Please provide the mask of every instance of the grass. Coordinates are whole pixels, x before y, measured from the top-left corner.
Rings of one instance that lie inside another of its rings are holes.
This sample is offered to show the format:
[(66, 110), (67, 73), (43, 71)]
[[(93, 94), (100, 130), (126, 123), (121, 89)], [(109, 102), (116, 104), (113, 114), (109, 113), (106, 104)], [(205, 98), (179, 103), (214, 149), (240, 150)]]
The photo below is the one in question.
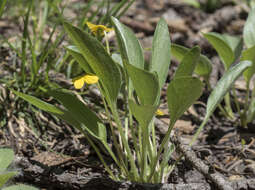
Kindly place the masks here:
[[(0, 8), (0, 15), (4, 19), (8, 19), (8, 22), (12, 22), (14, 26), (14, 34), (10, 35), (0, 36), (0, 41), (4, 50), (7, 50), (9, 55), (1, 58), (0, 69), (1, 67), (0, 92), (0, 100), (1, 104), (0, 109), (1, 113), (0, 122), (1, 127), (8, 127), (8, 122), (12, 116), (19, 118), (23, 118), (27, 126), (32, 127), (32, 130), (38, 135), (40, 126), (45, 125), (41, 121), (36, 119), (36, 115), (39, 111), (20, 99), (14, 98), (12, 93), (7, 88), (12, 88), (25, 93), (45, 99), (50, 98), (45, 94), (38, 88), (53, 86), (60, 88), (59, 83), (63, 83), (55, 76), (59, 75), (66, 76), (65, 88), (73, 88), (70, 84), (70, 77), (77, 75), (81, 70), (65, 50), (64, 46), (65, 36), (62, 26), (62, 19), (72, 20), (78, 24), (81, 28), (87, 29), (85, 23), (88, 21), (99, 24), (110, 25), (109, 20), (110, 16), (121, 17), (127, 10), (134, 1), (124, 0), (118, 3), (112, 0), (102, 1), (94, 0), (90, 0), (86, 2), (80, 1), (70, 4), (68, 0), (54, 0), (50, 1), (46, 0), (16, 0), (14, 1), (1, 1)], [(58, 123), (58, 121), (52, 118), (54, 122)], [(3, 76), (1, 73), (5, 73)]]

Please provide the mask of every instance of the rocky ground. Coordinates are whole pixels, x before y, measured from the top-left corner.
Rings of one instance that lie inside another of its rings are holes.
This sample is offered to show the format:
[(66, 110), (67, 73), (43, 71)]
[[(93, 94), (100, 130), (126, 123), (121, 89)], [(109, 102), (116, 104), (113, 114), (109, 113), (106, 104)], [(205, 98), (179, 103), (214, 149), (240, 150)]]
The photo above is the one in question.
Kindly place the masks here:
[[(40, 123), (40, 129), (35, 131), (26, 122), (15, 115), (15, 106), (11, 102), (14, 98), (13, 94), (5, 94), (10, 103), (5, 104), (6, 112), (2, 115), (7, 117), (5, 128), (0, 130), (0, 145), (11, 147), (18, 153), (13, 167), (20, 168), (21, 172), (14, 180), (27, 183), (47, 190), (82, 189), (94, 190), (107, 189), (111, 190), (138, 189), (213, 189), (226, 190), (230, 189), (241, 190), (255, 189), (255, 127), (252, 123), (248, 128), (244, 129), (238, 126), (238, 122), (229, 120), (221, 116), (218, 109), (205, 127), (198, 140), (191, 149), (187, 145), (201, 122), (205, 114), (205, 106), (209, 92), (205, 92), (196, 104), (190, 108), (176, 125), (173, 140), (177, 147), (177, 154), (183, 154), (184, 158), (177, 166), (173, 173), (169, 176), (168, 183), (156, 185), (144, 185), (127, 182), (115, 182), (108, 178), (93, 149), (89, 145), (85, 138), (74, 129), (62, 122), (42, 112), (36, 113), (31, 120)], [(137, 0), (121, 20), (125, 24), (132, 28), (140, 40), (143, 47), (149, 49), (152, 44), (152, 37), (158, 20), (162, 17), (167, 21), (169, 28), (172, 42), (189, 47), (196, 45), (200, 46), (203, 54), (207, 55), (213, 62), (213, 72), (210, 80), (213, 86), (222, 75), (223, 67), (216, 53), (206, 40), (202, 37), (201, 32), (207, 32), (211, 31), (236, 35), (241, 35), (247, 14), (247, 5), (240, 3), (235, 4), (231, 1), (224, 1), (221, 6), (212, 13), (207, 13), (201, 10), (186, 5), (177, 0)], [(167, 106), (165, 93), (163, 91), (161, 108), (166, 115), (157, 118), (157, 133), (162, 136), (166, 131), (169, 121), (167, 114)], [(96, 90), (91, 89), (88, 95), (91, 106), (100, 106), (98, 95)], [(238, 95), (242, 96), (244, 92), (244, 84), (241, 78), (237, 83)], [(178, 63), (178, 62), (173, 60), (169, 72), (168, 83)], [(54, 75), (54, 79), (70, 85), (63, 75)], [(1, 49), (0, 54), (13, 59), (12, 53), (5, 49)], [(0, 29), (2, 34), (14, 26)], [(147, 50), (144, 57), (149, 60), (150, 54)], [(2, 93), (8, 92), (1, 86)], [(245, 144), (241, 143), (243, 138)]]

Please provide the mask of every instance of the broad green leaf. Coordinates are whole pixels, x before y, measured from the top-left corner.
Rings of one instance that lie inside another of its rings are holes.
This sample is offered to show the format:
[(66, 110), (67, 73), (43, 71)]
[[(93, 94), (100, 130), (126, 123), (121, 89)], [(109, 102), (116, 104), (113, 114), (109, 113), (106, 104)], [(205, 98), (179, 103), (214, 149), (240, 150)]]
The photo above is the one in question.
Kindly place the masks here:
[(202, 92), (203, 85), (201, 81), (198, 79), (194, 77), (182, 77), (180, 78), (176, 78), (170, 82), (170, 83), (167, 90), (167, 96), (168, 106), (170, 114), (170, 118), (171, 122), (172, 123), (176, 122), (187, 109), (199, 98)]
[(196, 46), (193, 48), (185, 54), (185, 55), (177, 69), (174, 76), (174, 79), (180, 78), (181, 77), (190, 76), (192, 75), (197, 64), (199, 60), (200, 54), (200, 48), (197, 46)]
[(255, 7), (255, 1), (253, 0), (251, 0), (249, 3), (250, 6), (254, 11)]
[(254, 28), (255, 24), (255, 8), (251, 9), (253, 10), (250, 10), (248, 17), (245, 24), (243, 32), (243, 36), (245, 44), (247, 47), (248, 48), (249, 48), (255, 45), (255, 32)]
[(213, 90), (210, 95), (207, 102), (206, 114), (202, 124), (200, 126), (198, 130), (192, 140), (190, 144), (191, 145), (195, 141), (199, 134), (202, 129), (207, 122), (210, 116), (211, 116), (218, 105), (222, 100), (226, 94), (231, 88), (234, 83), (242, 73), (243, 72), (253, 64), (249, 61), (243, 61), (239, 63), (229, 68), (230, 69), (226, 71), (223, 76), (218, 82)]
[(93, 112), (84, 104), (73, 94), (66, 92), (58, 90), (51, 90), (47, 92), (47, 93), (57, 99), (70, 113), (73, 118), (77, 121), (81, 122), (84, 126), (85, 128), (90, 134), (99, 139), (106, 141), (106, 129), (99, 118), (98, 119), (97, 115)]
[(113, 17), (111, 18), (114, 26), (117, 38), (120, 51), (123, 63), (124, 63), (124, 67), (126, 64), (130, 64), (142, 69), (144, 68), (144, 60), (143, 51), (141, 46), (139, 42), (133, 32), (127, 27), (121, 23), (115, 18)]
[(169, 35), (168, 26), (164, 19), (161, 18), (157, 25), (156, 31), (155, 31), (153, 39), (152, 50), (152, 54), (151, 61), (149, 66), (149, 70), (153, 72), (156, 72), (158, 76), (160, 88), (161, 89), (165, 83), (165, 81), (167, 77), (170, 64), (171, 57), (170, 52), (171, 54), (170, 48), (171, 50), (171, 43)]
[(12, 92), (23, 99), (35, 106), (39, 108), (50, 113), (60, 114), (64, 114), (63, 113), (60, 109), (55, 106), (45, 102), (39, 99), (29, 95), (27, 95), (23, 93), (16, 91), (12, 89), (11, 90)]
[(84, 132), (84, 128), (85, 128), (82, 123), (76, 120), (72, 117), (72, 113), (69, 113), (71, 112), (59, 108), (53, 105), (47, 103), (35, 97), (19, 92), (12, 90), (16, 95), (28, 102), (42, 110), (55, 115), (61, 119), (62, 119), (82, 132)]
[(194, 73), (196, 73), (196, 74), (204, 77), (209, 78), (212, 71), (212, 64), (210, 60), (205, 56), (204, 55), (200, 55), (200, 57), (196, 67), (195, 68)]
[(152, 119), (155, 114), (157, 107), (158, 106), (146, 105), (140, 105), (136, 104), (133, 100), (129, 99), (129, 106), (131, 110), (132, 113), (137, 120), (141, 126), (148, 126), (150, 123)]
[[(201, 54), (198, 62), (195, 68), (194, 73), (196, 73), (196, 74), (204, 77), (209, 78), (210, 75), (212, 71), (212, 64), (210, 60), (205, 56)], [(173, 57), (176, 57), (174, 58), (178, 60), (177, 61), (181, 62), (183, 58), (188, 51), (190, 51), (190, 49), (180, 45), (174, 44), (172, 44), (171, 47), (171, 53)]]
[(82, 54), (76, 46), (70, 46), (66, 47), (67, 50), (74, 58), (79, 64), (83, 70), (87, 73), (91, 74), (95, 74), (94, 72), (86, 60), (83, 56)]
[(120, 54), (114, 53), (112, 55), (112, 59), (116, 62), (123, 67), (123, 64), (122, 59)]
[(149, 68), (150, 72), (156, 72), (158, 76), (159, 83), (160, 89), (162, 88), (165, 83), (168, 74), (171, 58), (170, 52), (171, 47), (171, 43), (169, 35), (168, 26), (165, 20), (161, 18), (159, 22), (158, 22), (156, 30), (154, 34), (152, 48), (152, 53), (151, 62)]
[(12, 149), (5, 148), (1, 148), (0, 151), (0, 172), (5, 171), (7, 168), (12, 162), (14, 158), (14, 153)]
[(241, 37), (236, 36), (232, 36), (225, 34), (222, 35), (222, 36), (227, 43), (231, 48), (235, 56), (235, 60), (233, 61), (236, 61), (240, 56), (243, 49), (243, 41)]
[(181, 62), (183, 58), (188, 51), (190, 51), (190, 49), (180, 45), (172, 43), (171, 46), (171, 53), (174, 58), (178, 61)]
[(18, 174), (17, 172), (1, 172), (0, 175), (0, 188), (6, 183), (7, 183), (8, 180)]
[(252, 79), (251, 78), (255, 73), (255, 44), (254, 46), (250, 48), (243, 51), (242, 54), (241, 61), (246, 61), (244, 60), (251, 61), (252, 63), (252, 67), (249, 68), (243, 72), (243, 75), (247, 83), (248, 82)]
[(180, 0), (183, 1), (185, 3), (190, 5), (196, 8), (200, 8), (200, 3), (196, 0)]
[(126, 65), (128, 74), (132, 81), (133, 85), (141, 104), (144, 105), (155, 105), (159, 96), (159, 85), (157, 75), (148, 71), (141, 69), (129, 64)]
[(5, 188), (2, 190), (39, 190), (37, 188), (30, 186), (22, 184), (17, 184), (19, 185), (13, 185)]
[(250, 102), (247, 114), (247, 122), (249, 123), (253, 121), (255, 117), (255, 98), (252, 98), (251, 102)]
[(92, 69), (99, 78), (100, 82), (103, 86), (106, 97), (111, 103), (115, 103), (117, 101), (117, 97), (120, 89), (121, 83), (121, 74), (118, 66), (112, 59), (105, 50), (105, 49), (100, 42), (86, 32), (82, 31), (78, 28), (71, 25), (70, 23), (64, 22), (64, 27), (67, 32), (69, 36), (80, 51)]
[(215, 49), (219, 55), (223, 63), (226, 70), (228, 70), (231, 65), (235, 60), (238, 56), (238, 53), (240, 56), (240, 49), (242, 42), (242, 41), (240, 38), (227, 35), (222, 35), (217, 33), (211, 32), (203, 35), (210, 43)]

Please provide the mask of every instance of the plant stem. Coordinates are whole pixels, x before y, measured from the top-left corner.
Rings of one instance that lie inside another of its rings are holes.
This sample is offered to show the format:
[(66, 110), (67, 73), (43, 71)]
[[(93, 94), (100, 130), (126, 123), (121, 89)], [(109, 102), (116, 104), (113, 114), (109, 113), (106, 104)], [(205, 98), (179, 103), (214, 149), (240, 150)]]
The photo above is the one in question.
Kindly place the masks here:
[(110, 51), (109, 42), (107, 35), (108, 34), (104, 31), (105, 38), (106, 46), (107, 53), (110, 55)]
[(83, 133), (86, 138), (86, 140), (87, 138), (89, 142), (93, 148), (96, 152), (100, 160), (103, 164), (106, 170), (112, 178), (112, 179), (117, 180), (117, 179), (114, 175), (111, 170), (106, 163), (101, 154), (98, 148), (97, 147), (87, 134)]
[(148, 182), (150, 182), (155, 172), (158, 161), (159, 161), (160, 155), (162, 152), (165, 146), (165, 145), (169, 140), (171, 132), (176, 121), (171, 121), (171, 122), (169, 126), (168, 130), (161, 144), (158, 152), (156, 157), (153, 161), (152, 163), (151, 172), (148, 178)]
[(240, 114), (241, 120), (241, 124), (244, 128), (247, 124), (247, 112), (249, 107), (248, 103), (249, 105), (249, 101), (250, 91), (249, 92), (250, 81), (246, 83), (246, 91), (245, 102), (244, 109), (242, 114)]
[(225, 104), (225, 108), (230, 118), (233, 119), (234, 117), (234, 116), (231, 106), (230, 95), (231, 94), (227, 93), (224, 98), (226, 106)]
[[(105, 100), (102, 96), (103, 103), (106, 111), (108, 121), (110, 125), (111, 133), (112, 133), (113, 141), (115, 147), (117, 151), (117, 153), (121, 163), (117, 162), (116, 164), (118, 165), (121, 170), (122, 168), (123, 166), (123, 169), (127, 176), (128, 176), (128, 170), (123, 158), (124, 157), (122, 153), (116, 138), (116, 136), (114, 132), (114, 127), (112, 125), (110, 113), (107, 107), (107, 105)], [(98, 85), (98, 87), (100, 90), (101, 91), (100, 85)]]
[(219, 104), (218, 107), (223, 115), (227, 118), (230, 117), (227, 111), (223, 108), (221, 104)]
[(242, 120), (243, 122), (242, 115), (240, 108), (240, 105), (238, 101), (235, 89), (233, 87), (232, 91), (233, 91), (235, 105), (236, 105), (238, 113), (241, 118), (240, 121), (241, 126), (242, 124)]
[(131, 166), (131, 171), (133, 178), (133, 179), (135, 182), (137, 178), (138, 180), (138, 173), (135, 163), (135, 161), (132, 155), (131, 150), (129, 146), (128, 141), (125, 137), (125, 135), (123, 131), (122, 125), (118, 114), (117, 111), (116, 105), (111, 105), (110, 107), (112, 111), (114, 119), (117, 125), (119, 133), (120, 133), (121, 139), (125, 149), (127, 152), (127, 156), (130, 162)]

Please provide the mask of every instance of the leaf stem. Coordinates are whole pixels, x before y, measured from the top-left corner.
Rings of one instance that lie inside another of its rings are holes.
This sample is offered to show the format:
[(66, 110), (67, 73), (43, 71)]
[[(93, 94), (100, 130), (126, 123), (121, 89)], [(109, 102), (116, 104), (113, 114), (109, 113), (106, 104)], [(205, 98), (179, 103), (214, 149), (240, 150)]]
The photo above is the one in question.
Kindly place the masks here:
[(83, 133), (84, 135), (91, 145), (96, 152), (100, 160), (103, 164), (106, 170), (112, 178), (112, 179), (117, 180), (117, 179), (114, 175), (111, 170), (106, 163), (101, 154), (98, 148), (97, 147), (87, 134)]
[(159, 148), (159, 152), (158, 150), (156, 158), (153, 161), (152, 163), (151, 172), (148, 178), (148, 182), (150, 182), (155, 172), (157, 164), (159, 160), (161, 154), (164, 148), (166, 143), (169, 141), (171, 132), (173, 128), (176, 121), (174, 121), (170, 123), (168, 130)]
[(117, 125), (119, 133), (120, 133), (121, 139), (125, 149), (127, 151), (127, 155), (131, 165), (131, 173), (133, 177), (133, 179), (135, 182), (137, 178), (138, 180), (138, 171), (135, 164), (135, 161), (132, 155), (131, 150), (129, 146), (128, 141), (125, 137), (125, 135), (123, 131), (122, 125), (118, 114), (117, 111), (116, 104), (115, 106), (111, 105), (110, 107), (112, 111), (114, 119)]

